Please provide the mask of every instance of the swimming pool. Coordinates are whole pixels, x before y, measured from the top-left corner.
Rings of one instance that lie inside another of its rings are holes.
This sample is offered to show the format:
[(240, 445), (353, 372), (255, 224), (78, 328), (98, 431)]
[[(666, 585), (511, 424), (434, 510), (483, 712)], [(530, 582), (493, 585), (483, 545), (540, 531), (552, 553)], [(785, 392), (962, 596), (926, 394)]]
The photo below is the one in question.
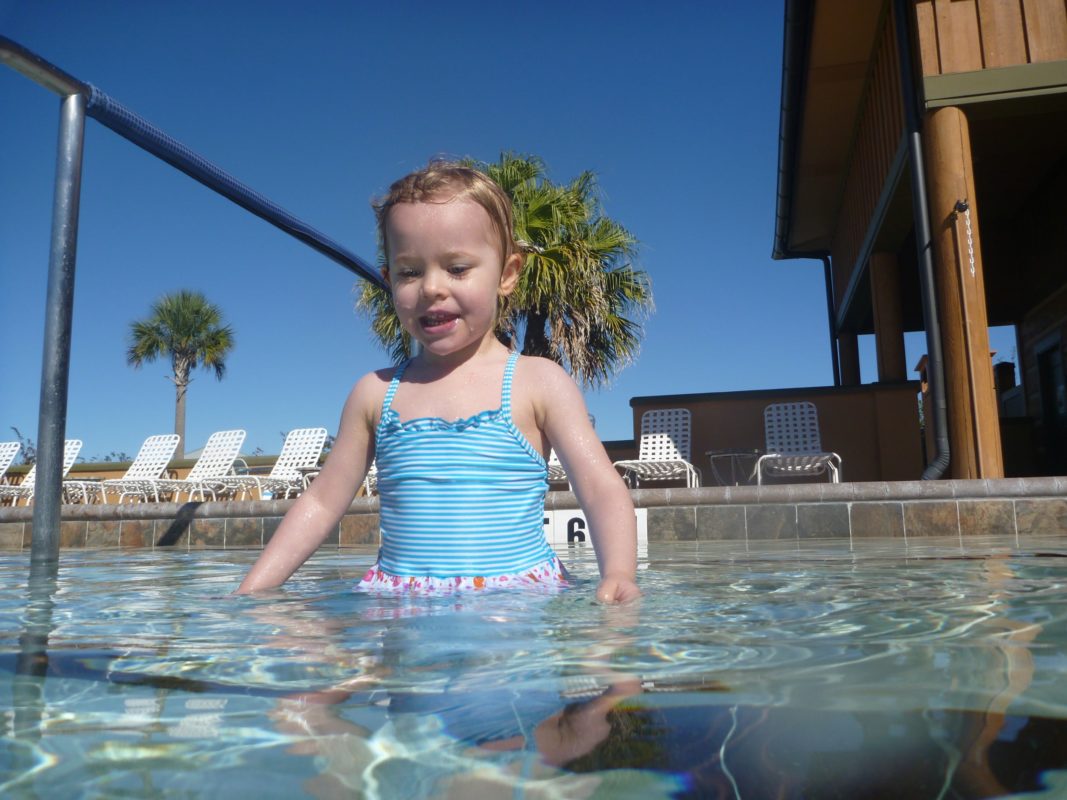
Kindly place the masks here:
[(866, 542), (860, 551), (843, 544), (737, 551), (706, 543), (658, 543), (641, 557), (643, 600), (633, 607), (602, 607), (591, 601), (596, 562), (584, 546), (561, 552), (582, 586), (560, 594), (498, 594), (426, 599), (363, 596), (348, 591), (374, 557), (371, 549), (316, 556), (283, 590), (258, 598), (226, 598), (257, 552), (86, 551), (64, 554), (58, 574), (28, 578), (27, 556), (0, 556), (0, 710), (0, 796), (12, 797), (216, 796), (228, 791), (258, 797), (719, 797), (760, 798), (1067, 796), (1067, 540), (1004, 542)]

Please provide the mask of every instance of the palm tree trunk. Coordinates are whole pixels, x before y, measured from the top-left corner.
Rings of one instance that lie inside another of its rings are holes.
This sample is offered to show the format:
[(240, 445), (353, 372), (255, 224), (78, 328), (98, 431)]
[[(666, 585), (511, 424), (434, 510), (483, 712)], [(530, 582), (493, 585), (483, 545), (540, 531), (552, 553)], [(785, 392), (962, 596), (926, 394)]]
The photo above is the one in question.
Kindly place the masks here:
[(184, 458), (185, 438), (185, 427), (187, 383), (175, 380), (176, 397), (174, 431), (180, 437), (175, 454), (175, 458), (180, 459)]
[(524, 355), (551, 358), (548, 338), (546, 332), (547, 314), (540, 310), (534, 310), (527, 315), (522, 354)]
[(176, 394), (175, 411), (175, 432), (180, 438), (176, 452), (176, 458), (180, 459), (184, 458), (184, 454), (186, 442), (185, 429), (186, 405), (186, 397), (189, 380), (189, 362), (176, 354), (172, 362)]

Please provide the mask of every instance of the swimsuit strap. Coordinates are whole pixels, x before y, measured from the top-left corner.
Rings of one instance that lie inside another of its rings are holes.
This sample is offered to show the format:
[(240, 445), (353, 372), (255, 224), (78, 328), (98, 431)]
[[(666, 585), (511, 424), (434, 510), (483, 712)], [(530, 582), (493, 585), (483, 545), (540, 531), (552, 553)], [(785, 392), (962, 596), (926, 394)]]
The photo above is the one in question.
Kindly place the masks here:
[[(513, 351), (509, 356), (504, 373), (502, 388), (501, 410), (506, 417), (511, 418), (511, 396), (512, 382), (515, 365), (519, 356), (518, 351)], [(382, 407), (383, 413), (389, 409), (403, 375), (413, 359), (409, 359), (398, 367), (383, 399)]]
[(390, 408), (401, 378), (412, 359), (409, 359), (397, 368), (393, 378), (390, 383), (383, 400), (382, 409), (382, 415)]
[(513, 351), (509, 356), (504, 373), (502, 389), (501, 406), (502, 415), (507, 419), (511, 419), (511, 394), (513, 374), (514, 370), (519, 354), (517, 351)]

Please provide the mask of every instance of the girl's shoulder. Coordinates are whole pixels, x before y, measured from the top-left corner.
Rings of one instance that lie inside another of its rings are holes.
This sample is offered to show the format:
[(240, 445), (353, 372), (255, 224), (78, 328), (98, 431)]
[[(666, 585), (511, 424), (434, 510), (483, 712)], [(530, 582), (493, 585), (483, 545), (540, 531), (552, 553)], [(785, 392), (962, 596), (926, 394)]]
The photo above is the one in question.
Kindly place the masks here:
[(517, 361), (513, 387), (514, 409), (517, 423), (524, 418), (531, 420), (541, 431), (545, 431), (552, 420), (565, 420), (574, 417), (584, 418), (586, 413), (582, 394), (576, 383), (560, 365), (550, 359), (531, 356), (522, 356)]
[(516, 363), (514, 380), (516, 392), (526, 395), (536, 402), (552, 402), (577, 391), (576, 384), (568, 373), (558, 364), (550, 359), (536, 356), (520, 356)]
[(389, 386), (399, 367), (389, 367), (366, 373), (358, 379), (351, 390), (346, 404), (350, 407), (361, 410), (365, 415), (376, 417)]
[(516, 362), (515, 373), (537, 380), (546, 380), (555, 381), (563, 379), (570, 381), (570, 377), (562, 367), (554, 361), (545, 357), (520, 355)]
[(407, 362), (401, 364), (382, 368), (366, 374), (361, 380), (366, 379), (373, 379), (373, 381), (386, 386), (389, 384), (402, 368), (406, 366)]
[(393, 366), (376, 370), (366, 373), (357, 380), (353, 387), (353, 393), (360, 392), (368, 392), (372, 393), (380, 391), (384, 393), (401, 367)]

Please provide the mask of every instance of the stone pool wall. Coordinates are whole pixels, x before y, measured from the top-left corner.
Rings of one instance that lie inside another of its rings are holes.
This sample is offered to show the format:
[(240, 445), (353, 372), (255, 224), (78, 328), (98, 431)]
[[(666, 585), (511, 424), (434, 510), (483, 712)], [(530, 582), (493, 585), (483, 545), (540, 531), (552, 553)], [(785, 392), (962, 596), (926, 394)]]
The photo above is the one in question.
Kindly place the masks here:
[[(1067, 476), (1026, 479), (805, 484), (677, 489), (642, 489), (633, 491), (634, 505), (648, 509), (648, 541), (798, 542), (883, 537), (1004, 536), (1067, 534)], [(205, 549), (262, 547), (270, 539), (292, 501), (276, 501), (87, 505), (63, 506), (60, 536), (62, 548), (152, 548)], [(336, 547), (376, 544), (378, 537), (378, 498), (357, 498), (325, 544)], [(1, 507), (0, 512), (0, 551), (29, 550), (32, 539), (32, 507)], [(571, 492), (549, 492), (546, 510), (575, 509), (578, 503)]]

